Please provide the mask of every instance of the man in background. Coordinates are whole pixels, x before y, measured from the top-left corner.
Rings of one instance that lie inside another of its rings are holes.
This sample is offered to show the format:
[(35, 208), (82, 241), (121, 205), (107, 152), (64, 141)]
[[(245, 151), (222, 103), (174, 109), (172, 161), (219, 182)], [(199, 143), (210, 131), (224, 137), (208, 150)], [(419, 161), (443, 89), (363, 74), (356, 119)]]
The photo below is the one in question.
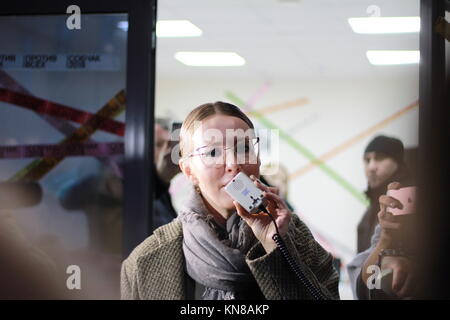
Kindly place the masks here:
[(153, 218), (153, 225), (154, 229), (170, 222), (177, 216), (177, 214), (172, 204), (171, 197), (169, 190), (171, 180), (181, 171), (177, 163), (174, 163), (171, 158), (172, 149), (176, 141), (172, 142), (170, 138), (170, 133), (167, 122), (162, 119), (156, 119), (155, 123), (154, 142), (154, 175), (155, 179), (153, 209), (154, 213)]
[(395, 181), (407, 185), (410, 179), (409, 174), (404, 159), (404, 147), (402, 142), (398, 139), (381, 135), (374, 138), (367, 146), (364, 152), (364, 167), (368, 185), (366, 194), (369, 199), (370, 203), (358, 225), (357, 232), (357, 254), (370, 247), (371, 243), (371, 238), (378, 223), (377, 214), (380, 210), (379, 202), (378, 200), (380, 196), (386, 194), (388, 184)]
[[(411, 184), (412, 182), (404, 160), (404, 150), (403, 143), (395, 138), (380, 135), (374, 138), (367, 146), (364, 153), (364, 166), (368, 184), (366, 193), (370, 200), (370, 204), (363, 216), (358, 226), (358, 254), (347, 266), (350, 281), (353, 294), (356, 299), (396, 299), (410, 297), (413, 291), (412, 281), (414, 274), (412, 266), (412, 259), (406, 254), (399, 242), (401, 230), (405, 229), (404, 222), (400, 223), (388, 213), (386, 207), (399, 205), (397, 200), (386, 196), (388, 189), (398, 189)], [(376, 264), (382, 270), (392, 270), (392, 279), (390, 284), (382, 290), (373, 290), (366, 286), (370, 273), (368, 267)]]

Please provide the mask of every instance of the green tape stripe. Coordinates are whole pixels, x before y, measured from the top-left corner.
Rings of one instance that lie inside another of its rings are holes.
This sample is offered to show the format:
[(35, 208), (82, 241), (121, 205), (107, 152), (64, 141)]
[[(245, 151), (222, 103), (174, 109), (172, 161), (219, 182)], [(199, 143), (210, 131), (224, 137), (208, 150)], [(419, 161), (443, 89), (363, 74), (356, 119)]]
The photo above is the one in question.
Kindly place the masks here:
[[(282, 130), (269, 120), (262, 115), (256, 111), (252, 110), (252, 114), (256, 117), (258, 121), (268, 128), (278, 130), (280, 137), (286, 141), (289, 145), (299, 152), (305, 157), (312, 162), (316, 162), (319, 168), (325, 172), (328, 176), (334, 180), (342, 187), (353, 195), (357, 199), (363, 203), (363, 204), (368, 205), (369, 203), (365, 195), (361, 192), (328, 166), (320, 160), (310, 151), (305, 147)], [(245, 102), (228, 90), (225, 94), (228, 99), (241, 106), (246, 106)]]

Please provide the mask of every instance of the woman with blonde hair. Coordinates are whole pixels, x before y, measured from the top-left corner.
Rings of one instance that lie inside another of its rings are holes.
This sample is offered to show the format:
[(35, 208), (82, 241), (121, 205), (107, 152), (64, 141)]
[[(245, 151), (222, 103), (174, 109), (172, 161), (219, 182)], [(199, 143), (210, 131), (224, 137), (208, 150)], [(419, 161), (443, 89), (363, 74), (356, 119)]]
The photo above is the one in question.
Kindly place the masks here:
[[(254, 127), (249, 118), (236, 106), (222, 102), (204, 104), (192, 110), (183, 123), (181, 130), (179, 167), (192, 183), (192, 189), (184, 207), (174, 221), (158, 229), (138, 246), (122, 264), (121, 283), (122, 299), (194, 299), (198, 300), (259, 299), (311, 299), (315, 296), (290, 267), (273, 237), (277, 232), (285, 244), (285, 250), (301, 270), (308, 283), (318, 291), (321, 298), (338, 299), (338, 275), (332, 264), (332, 256), (317, 243), (304, 223), (289, 210), (282, 198), (277, 195), (276, 189), (265, 186), (258, 180), (260, 165), (258, 150), (259, 141), (253, 131)], [(250, 214), (229, 196), (224, 188), (239, 172), (247, 173), (268, 200), (267, 213)]]

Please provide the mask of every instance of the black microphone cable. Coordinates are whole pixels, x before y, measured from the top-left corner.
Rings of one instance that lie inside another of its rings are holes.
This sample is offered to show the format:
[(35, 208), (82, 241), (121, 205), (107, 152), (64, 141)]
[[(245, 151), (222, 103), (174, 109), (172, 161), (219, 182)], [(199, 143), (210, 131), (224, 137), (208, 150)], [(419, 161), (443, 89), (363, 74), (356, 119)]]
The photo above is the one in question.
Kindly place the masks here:
[(312, 297), (316, 300), (325, 300), (327, 299), (322, 293), (304, 274), (297, 262), (293, 258), (290, 254), (284, 242), (279, 233), (278, 227), (274, 218), (263, 205), (259, 205), (259, 209), (268, 215), (271, 219), (275, 226), (276, 232), (272, 237), (276, 244), (282, 255), (288, 263), (294, 273), (301, 283), (307, 290)]

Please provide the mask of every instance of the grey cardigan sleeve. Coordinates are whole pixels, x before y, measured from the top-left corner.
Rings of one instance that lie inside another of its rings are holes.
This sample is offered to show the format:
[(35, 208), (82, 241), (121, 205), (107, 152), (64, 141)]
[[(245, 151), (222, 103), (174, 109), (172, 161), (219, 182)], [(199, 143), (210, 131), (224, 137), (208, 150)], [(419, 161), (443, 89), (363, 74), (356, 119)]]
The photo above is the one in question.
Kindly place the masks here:
[(364, 251), (357, 254), (353, 260), (347, 265), (347, 269), (349, 277), (350, 283), (354, 298), (359, 300), (368, 299), (367, 295), (363, 293), (367, 292), (366, 284), (362, 283), (361, 276), (362, 267), (369, 256), (376, 246), (380, 238), (381, 232), (381, 228), (379, 224), (375, 228), (374, 233), (371, 239), (371, 246)]
[(121, 300), (136, 300), (140, 299), (138, 292), (136, 288), (136, 284), (135, 277), (136, 273), (133, 269), (132, 262), (131, 264), (129, 260), (125, 260), (122, 264), (121, 271), (121, 285), (120, 283), (121, 291)]
[[(308, 279), (321, 291), (323, 295), (329, 299), (339, 299), (338, 285), (339, 279), (337, 272), (332, 264), (332, 258), (331, 254), (324, 250), (314, 239), (308, 228), (300, 220), (297, 216), (293, 216), (288, 233), (283, 239), (289, 252), (297, 263), (298, 263)], [(309, 293), (296, 277), (278, 248), (267, 254), (265, 252), (260, 243), (250, 250), (247, 256), (247, 263), (255, 278), (261, 290), (267, 299), (279, 300), (282, 299), (312, 299)]]

